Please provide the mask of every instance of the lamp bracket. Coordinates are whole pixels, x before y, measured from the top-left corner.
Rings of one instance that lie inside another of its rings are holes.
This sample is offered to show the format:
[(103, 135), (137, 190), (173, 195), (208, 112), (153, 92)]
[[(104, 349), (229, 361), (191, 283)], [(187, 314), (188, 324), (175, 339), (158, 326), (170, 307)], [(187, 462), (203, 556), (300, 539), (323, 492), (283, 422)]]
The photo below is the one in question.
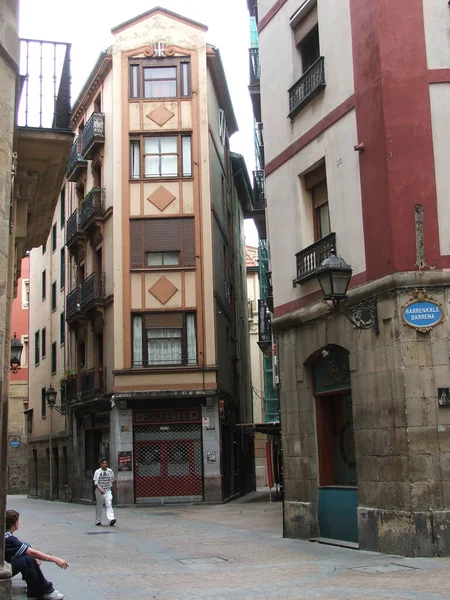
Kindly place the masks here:
[(379, 335), (379, 329), (376, 299), (370, 298), (348, 307), (341, 305), (341, 301), (337, 300), (333, 300), (333, 311), (344, 315), (355, 328), (366, 330), (368, 329), (372, 329), (376, 335)]

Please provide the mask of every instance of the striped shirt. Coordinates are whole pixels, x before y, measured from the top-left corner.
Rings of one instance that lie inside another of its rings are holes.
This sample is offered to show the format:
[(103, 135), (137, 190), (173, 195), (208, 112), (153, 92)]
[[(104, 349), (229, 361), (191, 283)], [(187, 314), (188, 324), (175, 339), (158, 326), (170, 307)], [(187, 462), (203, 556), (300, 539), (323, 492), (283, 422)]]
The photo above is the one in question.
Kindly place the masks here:
[(8, 531), (5, 534), (5, 561), (11, 563), (15, 559), (25, 554), (30, 546), (30, 544), (26, 542), (23, 542), (13, 535)]

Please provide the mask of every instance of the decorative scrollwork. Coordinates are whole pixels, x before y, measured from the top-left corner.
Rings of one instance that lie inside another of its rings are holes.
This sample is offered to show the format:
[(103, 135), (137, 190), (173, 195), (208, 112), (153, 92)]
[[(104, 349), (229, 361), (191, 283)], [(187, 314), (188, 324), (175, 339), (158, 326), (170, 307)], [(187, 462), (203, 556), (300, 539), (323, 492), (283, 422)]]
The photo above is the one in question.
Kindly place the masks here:
[(145, 56), (149, 57), (153, 56), (153, 52), (154, 53), (153, 47), (146, 47), (143, 52)]
[(176, 50), (174, 46), (167, 46), (165, 50), (166, 57), (167, 56), (174, 56)]
[(350, 307), (345, 307), (339, 306), (338, 310), (358, 329), (372, 329), (378, 336), (379, 332), (377, 309), (376, 300), (372, 298), (364, 300), (357, 304)]

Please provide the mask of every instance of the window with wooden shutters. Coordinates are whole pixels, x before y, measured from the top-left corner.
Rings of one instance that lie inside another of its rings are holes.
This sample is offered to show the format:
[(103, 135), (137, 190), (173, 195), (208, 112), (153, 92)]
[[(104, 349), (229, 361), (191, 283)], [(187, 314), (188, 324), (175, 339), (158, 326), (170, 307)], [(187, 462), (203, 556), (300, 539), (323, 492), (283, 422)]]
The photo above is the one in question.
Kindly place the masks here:
[(313, 206), (314, 232), (314, 238), (316, 242), (327, 235), (331, 232), (329, 212), (327, 185), (325, 163), (305, 175), (305, 188), (311, 193)]
[(191, 365), (197, 365), (197, 349), (195, 313), (144, 313), (144, 314), (132, 314), (133, 353), (132, 361), (133, 367)]
[(183, 267), (195, 266), (195, 234), (193, 218), (183, 218), (159, 219), (136, 219), (130, 221), (131, 263), (131, 268), (157, 268), (162, 266), (170, 267), (185, 266)]

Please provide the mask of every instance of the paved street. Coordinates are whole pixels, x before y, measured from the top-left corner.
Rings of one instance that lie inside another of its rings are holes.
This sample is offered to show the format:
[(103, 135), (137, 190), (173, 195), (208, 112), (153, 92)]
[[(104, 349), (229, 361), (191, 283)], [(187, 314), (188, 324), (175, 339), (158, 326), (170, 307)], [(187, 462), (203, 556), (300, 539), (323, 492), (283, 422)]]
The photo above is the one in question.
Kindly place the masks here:
[[(231, 600), (337, 599), (380, 600), (390, 599), (445, 600), (450, 599), (450, 559), (409, 559), (335, 547), (304, 541), (282, 539), (281, 534), (281, 502), (267, 502), (267, 494), (256, 493), (231, 503), (218, 506), (171, 506), (148, 508), (120, 508), (116, 510), (117, 524), (115, 528), (94, 526), (94, 507), (29, 499), (23, 496), (9, 496), (7, 506), (21, 512), (19, 538), (30, 541), (34, 547), (69, 560), (70, 570), (63, 571), (53, 564), (44, 563), (44, 572), (68, 600)], [(20, 583), (20, 575), (14, 578), (15, 587)], [(26, 596), (14, 594), (14, 598), (21, 600)]]

